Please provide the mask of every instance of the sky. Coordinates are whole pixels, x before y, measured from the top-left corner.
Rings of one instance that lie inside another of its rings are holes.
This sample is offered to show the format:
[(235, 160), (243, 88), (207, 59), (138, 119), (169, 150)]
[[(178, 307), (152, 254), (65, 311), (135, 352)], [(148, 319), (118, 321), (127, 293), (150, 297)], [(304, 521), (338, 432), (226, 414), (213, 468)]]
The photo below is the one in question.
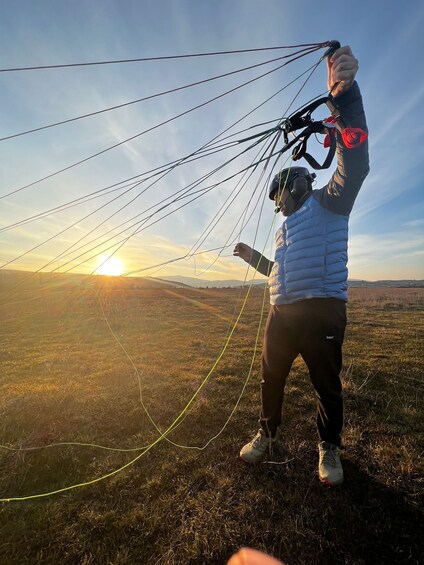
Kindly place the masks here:
[[(0, 197), (11, 193), (0, 200), (0, 261), (5, 269), (82, 272), (91, 273), (111, 255), (121, 262), (122, 272), (154, 276), (184, 275), (206, 279), (244, 279), (247, 265), (231, 254), (235, 241), (243, 241), (272, 257), (273, 236), (281, 220), (267, 196), (267, 178), (285, 163), (281, 160), (255, 169), (249, 178), (238, 173), (259, 158), (261, 145), (235, 158), (247, 146), (247, 142), (209, 153), (147, 180), (147, 172), (188, 156), (216, 137), (239, 140), (275, 125), (279, 119), (326, 91), (326, 67), (323, 61), (300, 92), (306, 73), (324, 53), (324, 48), (256, 80), (252, 79), (282, 64), (281, 60), (87, 118), (0, 141)], [(424, 279), (424, 176), (422, 171), (424, 138), (422, 65), (424, 5), (416, 1), (391, 6), (384, 0), (365, 3), (342, 2), (329, 9), (309, 0), (230, 0), (142, 0), (40, 1), (18, 0), (3, 7), (0, 25), (0, 69), (275, 47), (325, 42), (334, 38), (351, 47), (360, 64), (357, 79), (362, 91), (369, 129), (371, 171), (360, 192), (350, 218), (349, 273), (350, 279)], [(215, 56), (0, 73), (2, 114), (0, 138), (9, 136), (228, 73), (295, 52), (296, 48)], [(216, 172), (192, 190), (213, 187), (172, 204), (177, 195), (217, 168)], [(29, 222), (28, 218), (87, 196), (83, 201)], [(335, 162), (329, 170), (317, 172), (316, 189), (325, 185), (334, 170)], [(45, 180), (36, 181), (115, 145), (120, 145)], [(325, 153), (315, 141), (311, 149), (321, 161)], [(136, 176), (143, 183), (129, 186), (126, 180)], [(329, 114), (322, 110), (317, 120)]]

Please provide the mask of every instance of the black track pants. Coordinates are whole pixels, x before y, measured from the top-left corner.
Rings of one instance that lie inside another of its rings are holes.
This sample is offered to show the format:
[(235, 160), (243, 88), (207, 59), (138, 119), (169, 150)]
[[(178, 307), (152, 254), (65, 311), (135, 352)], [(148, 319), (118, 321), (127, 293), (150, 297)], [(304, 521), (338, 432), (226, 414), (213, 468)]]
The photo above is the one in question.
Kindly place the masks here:
[(260, 423), (267, 434), (274, 435), (281, 422), (281, 416), (286, 380), (294, 360), (300, 354), (308, 367), (311, 380), (316, 392), (318, 402), (317, 421), (319, 438), (335, 445), (340, 445), (343, 422), (343, 408), (342, 389), (339, 376), (342, 364), (342, 346), (346, 322), (346, 304), (342, 301), (330, 298), (303, 300), (290, 305), (271, 306), (266, 325), (262, 358), (262, 370), (261, 393), (262, 403)]

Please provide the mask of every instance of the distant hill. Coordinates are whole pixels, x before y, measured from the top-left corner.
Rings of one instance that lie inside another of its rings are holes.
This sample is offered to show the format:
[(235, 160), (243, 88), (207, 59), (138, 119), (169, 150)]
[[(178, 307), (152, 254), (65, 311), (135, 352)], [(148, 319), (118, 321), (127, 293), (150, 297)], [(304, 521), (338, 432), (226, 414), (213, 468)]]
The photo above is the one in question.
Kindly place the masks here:
[(419, 288), (424, 287), (424, 280), (411, 280), (407, 279), (403, 280), (381, 280), (375, 281), (357, 280), (353, 279), (348, 281), (349, 287), (353, 288), (358, 287), (382, 287), (405, 288)]
[(244, 285), (249, 286), (253, 283), (256, 286), (263, 286), (267, 283), (265, 278), (246, 281), (232, 279), (216, 280), (207, 280), (194, 277), (176, 276), (162, 276), (162, 280), (181, 284), (188, 286), (199, 288), (206, 288), (210, 287), (217, 288), (239, 287)]
[[(266, 282), (266, 279), (262, 277), (261, 278), (244, 282), (240, 280), (229, 279), (227, 280), (212, 280), (214, 281), (194, 277), (174, 276), (165, 276), (161, 279), (168, 282), (172, 281), (181, 284), (198, 288), (203, 288), (212, 287), (216, 288), (233, 287), (237, 287), (245, 285), (249, 286), (252, 283), (259, 286), (264, 286)], [(352, 279), (348, 281), (349, 287), (393, 287), (400, 288), (407, 287), (409, 288), (424, 287), (424, 280), (392, 280), (370, 281)]]
[(112, 290), (154, 288), (169, 288), (184, 287), (189, 286), (182, 282), (178, 282), (149, 277), (128, 277), (97, 275), (90, 276), (76, 273), (36, 273), (27, 271), (13, 270), (0, 270), (0, 288), (21, 285), (23, 290), (27, 289), (47, 286), (51, 288), (61, 288), (65, 287), (74, 288), (80, 286), (107, 288)]

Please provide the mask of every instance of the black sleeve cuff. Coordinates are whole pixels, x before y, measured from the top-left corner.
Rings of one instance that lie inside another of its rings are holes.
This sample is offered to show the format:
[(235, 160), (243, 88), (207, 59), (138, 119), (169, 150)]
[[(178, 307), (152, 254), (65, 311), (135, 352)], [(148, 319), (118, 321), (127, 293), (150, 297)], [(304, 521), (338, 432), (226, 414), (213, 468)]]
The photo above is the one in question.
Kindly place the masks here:
[(331, 102), (335, 109), (340, 110), (349, 106), (356, 101), (361, 98), (361, 93), (358, 85), (356, 81), (354, 82), (348, 91), (334, 98), (330, 95), (329, 97)]

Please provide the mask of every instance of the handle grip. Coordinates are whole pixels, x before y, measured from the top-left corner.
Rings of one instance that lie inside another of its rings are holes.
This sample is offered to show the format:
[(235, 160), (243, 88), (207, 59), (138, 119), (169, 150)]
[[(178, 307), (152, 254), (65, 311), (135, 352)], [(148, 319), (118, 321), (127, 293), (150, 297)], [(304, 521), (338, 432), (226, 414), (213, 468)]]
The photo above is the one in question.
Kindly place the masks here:
[(335, 51), (341, 47), (341, 46), (340, 42), (336, 40), (333, 40), (328, 43), (328, 45), (329, 47), (325, 53), (324, 52), (323, 58), (325, 58), (332, 55)]

